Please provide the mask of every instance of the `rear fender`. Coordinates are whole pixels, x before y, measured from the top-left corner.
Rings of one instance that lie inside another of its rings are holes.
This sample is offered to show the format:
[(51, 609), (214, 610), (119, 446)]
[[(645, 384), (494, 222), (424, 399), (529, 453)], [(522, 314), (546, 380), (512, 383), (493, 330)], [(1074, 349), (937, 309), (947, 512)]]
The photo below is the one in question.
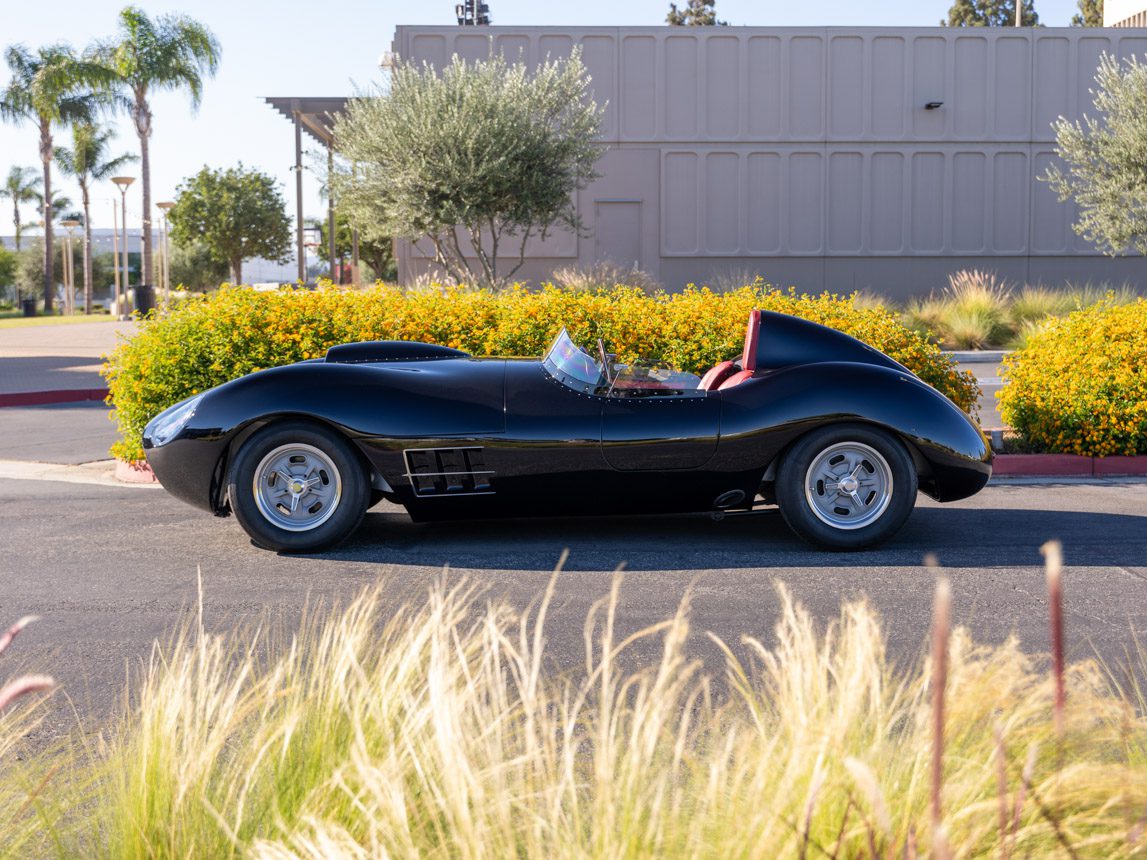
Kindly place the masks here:
[(770, 372), (722, 392), (723, 402), (720, 457), (748, 463), (754, 455), (772, 471), (786, 448), (810, 430), (832, 423), (861, 422), (884, 428), (898, 435), (905, 443), (916, 464), (922, 488), (942, 501), (965, 497), (982, 487), (991, 472), (991, 451), (986, 439), (972, 419), (951, 401), (907, 371), (853, 362), (835, 362), (803, 365)]

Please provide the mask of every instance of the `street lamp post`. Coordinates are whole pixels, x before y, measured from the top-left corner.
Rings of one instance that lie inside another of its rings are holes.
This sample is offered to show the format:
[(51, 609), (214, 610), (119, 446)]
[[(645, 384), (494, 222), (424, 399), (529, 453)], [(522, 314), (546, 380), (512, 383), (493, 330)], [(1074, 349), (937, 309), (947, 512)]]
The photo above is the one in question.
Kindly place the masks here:
[(75, 285), (75, 275), (72, 242), (74, 228), (80, 226), (81, 222), (73, 219), (65, 219), (59, 223), (66, 229), (64, 270), (65, 280), (65, 315), (71, 315), (74, 311)]
[[(303, 248), (310, 251), (318, 257), (318, 252), (321, 247), (321, 227), (316, 224), (304, 226), (302, 233), (309, 234), (309, 241), (303, 241)], [(305, 276), (305, 265), (304, 267), (304, 278)]]
[(164, 201), (156, 204), (162, 213), (161, 236), (161, 285), (164, 292), (164, 305), (168, 303), (170, 296), (170, 258), (169, 235), (168, 213), (176, 204), (171, 201)]
[(135, 181), (134, 177), (120, 176), (111, 179), (121, 190), (122, 238), (122, 271), (121, 286), (122, 294), (117, 297), (117, 309), (120, 319), (127, 319), (127, 301), (130, 282), (128, 264), (127, 230), (126, 221), (126, 193), (128, 188)]
[(114, 315), (118, 315), (118, 306), (120, 291), (119, 240), (119, 222), (118, 203), (113, 197), (111, 201), (113, 210), (113, 258), (114, 292), (111, 298), (109, 312)]

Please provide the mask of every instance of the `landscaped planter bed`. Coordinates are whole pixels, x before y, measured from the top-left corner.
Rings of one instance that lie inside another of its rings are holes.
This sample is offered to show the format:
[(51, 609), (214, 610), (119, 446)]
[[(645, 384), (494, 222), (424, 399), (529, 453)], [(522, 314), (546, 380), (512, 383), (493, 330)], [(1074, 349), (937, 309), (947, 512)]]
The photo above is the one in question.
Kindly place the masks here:
[(135, 461), (128, 461), (117, 458), (114, 475), (116, 479), (125, 483), (148, 484), (159, 483), (149, 464), (145, 460)]

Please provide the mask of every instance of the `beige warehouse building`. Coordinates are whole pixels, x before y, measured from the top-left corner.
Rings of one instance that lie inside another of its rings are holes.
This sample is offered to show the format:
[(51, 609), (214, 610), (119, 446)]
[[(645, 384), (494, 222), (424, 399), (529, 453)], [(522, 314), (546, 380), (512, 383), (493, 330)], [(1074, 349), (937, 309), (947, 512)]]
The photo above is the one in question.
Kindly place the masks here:
[[(1055, 158), (1052, 123), (1059, 115), (1074, 118), (1091, 109), (1090, 87), (1101, 54), (1147, 57), (1147, 29), (758, 28), (434, 27), (398, 27), (393, 48), (404, 59), (442, 64), (454, 53), (471, 60), (496, 52), (533, 62), (581, 48), (597, 101), (604, 103), (602, 176), (576, 200), (588, 235), (561, 234), (531, 245), (523, 276), (539, 280), (558, 267), (608, 260), (648, 271), (671, 288), (729, 273), (760, 273), (773, 283), (813, 290), (870, 289), (895, 297), (928, 292), (958, 268), (985, 268), (1023, 282), (1107, 281), (1147, 287), (1142, 257), (1102, 257), (1072, 231), (1074, 207), (1059, 200), (1038, 178)], [(400, 278), (425, 272), (431, 262), (419, 246), (400, 246)]]

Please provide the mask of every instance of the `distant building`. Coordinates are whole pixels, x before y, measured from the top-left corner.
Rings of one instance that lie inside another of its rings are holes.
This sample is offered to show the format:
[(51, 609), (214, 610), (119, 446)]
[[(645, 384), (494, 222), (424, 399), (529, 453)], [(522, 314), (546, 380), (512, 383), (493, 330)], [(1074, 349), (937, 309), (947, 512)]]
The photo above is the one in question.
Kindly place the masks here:
[(1103, 10), (1103, 22), (1105, 27), (1147, 27), (1147, 0), (1105, 0)]
[[(246, 261), (243, 268), (244, 280), (251, 283), (262, 282), (275, 282), (292, 283), (296, 278), (294, 260), (284, 264), (258, 258)], [(92, 228), (92, 245), (93, 255), (111, 254), (117, 245), (111, 228)], [(129, 256), (133, 258), (141, 252), (141, 230), (129, 228), (127, 232), (127, 244)], [(23, 233), (22, 242), (26, 248), (28, 242), (42, 240), (42, 232), (37, 228), (30, 228)], [(15, 249), (15, 236), (0, 236), (0, 243), (10, 249)], [(131, 259), (130, 264), (134, 283), (138, 276), (138, 259)], [(65, 230), (59, 227), (55, 233), (58, 246), (62, 246)], [(77, 247), (82, 241), (82, 230), (77, 228), (73, 235)], [(154, 247), (159, 248), (160, 237), (156, 231)], [(82, 274), (77, 274), (77, 278), (82, 278)]]
[[(1091, 109), (1090, 89), (1101, 53), (1147, 56), (1147, 30), (1056, 28), (452, 27), (398, 26), (392, 50), (406, 60), (444, 65), (454, 53), (471, 60), (498, 51), (534, 62), (581, 47), (597, 101), (606, 105), (601, 178), (578, 195), (577, 205), (589, 235), (560, 234), (530, 245), (523, 277), (538, 280), (559, 267), (609, 260), (649, 271), (672, 289), (727, 273), (761, 273), (769, 282), (812, 290), (868, 289), (895, 297), (926, 293), (959, 268), (989, 269), (1017, 282), (1125, 282), (1147, 287), (1142, 258), (1106, 258), (1070, 229), (1076, 213), (1038, 179), (1055, 158), (1052, 122), (1061, 115), (1074, 118)], [(432, 267), (428, 251), (405, 241), (399, 245), (399, 278), (409, 279)], [(1108, 12), (1126, 5), (1108, 0)]]

